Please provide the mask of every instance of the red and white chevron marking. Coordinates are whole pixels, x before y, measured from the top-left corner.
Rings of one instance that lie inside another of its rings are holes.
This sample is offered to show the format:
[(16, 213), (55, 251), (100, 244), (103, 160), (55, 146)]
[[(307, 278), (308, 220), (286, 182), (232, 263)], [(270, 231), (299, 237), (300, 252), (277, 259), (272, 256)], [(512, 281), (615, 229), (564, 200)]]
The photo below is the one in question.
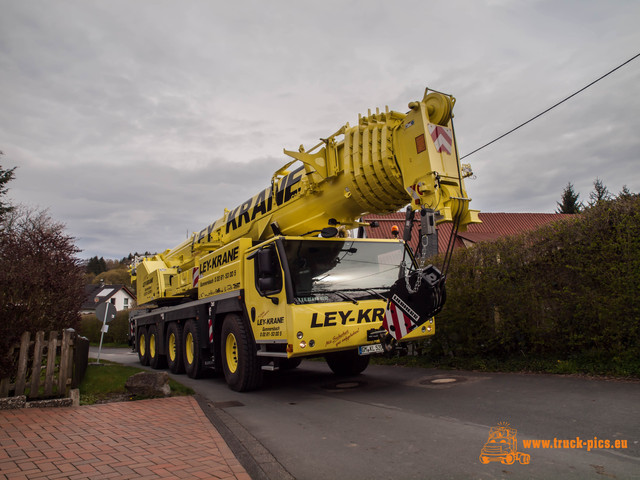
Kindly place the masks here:
[(209, 343), (212, 343), (213, 341), (213, 329), (212, 320), (210, 317), (208, 320), (208, 327), (209, 339)]
[(193, 267), (192, 271), (193, 287), (194, 288), (196, 288), (198, 286), (199, 280), (199, 267)]
[(397, 340), (400, 340), (414, 329), (416, 325), (411, 321), (410, 317), (403, 312), (393, 301), (389, 301), (388, 305), (383, 323), (383, 327), (389, 332), (391, 336)]
[(448, 155), (452, 153), (453, 136), (451, 129), (438, 125), (428, 124), (428, 130), (433, 141), (437, 151), (441, 153), (441, 152), (445, 151)]

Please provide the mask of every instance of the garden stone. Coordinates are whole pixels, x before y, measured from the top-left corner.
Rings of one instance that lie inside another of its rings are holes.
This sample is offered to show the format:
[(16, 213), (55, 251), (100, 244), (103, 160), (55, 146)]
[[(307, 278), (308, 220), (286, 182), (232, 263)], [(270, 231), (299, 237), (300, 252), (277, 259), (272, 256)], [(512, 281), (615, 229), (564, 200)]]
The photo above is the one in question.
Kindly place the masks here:
[(169, 376), (167, 372), (140, 372), (128, 378), (126, 382), (125, 387), (131, 394), (141, 396), (151, 397), (166, 396), (170, 396)]

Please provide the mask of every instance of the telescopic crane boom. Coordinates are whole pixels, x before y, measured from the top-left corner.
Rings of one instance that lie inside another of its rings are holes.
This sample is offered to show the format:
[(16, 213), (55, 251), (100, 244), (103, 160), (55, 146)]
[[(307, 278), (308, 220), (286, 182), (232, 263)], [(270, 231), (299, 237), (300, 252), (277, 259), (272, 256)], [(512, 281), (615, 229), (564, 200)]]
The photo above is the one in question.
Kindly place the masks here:
[[(159, 287), (157, 295), (146, 297), (143, 289), (139, 289), (139, 303), (193, 295), (193, 279), (187, 274), (196, 264), (199, 257), (240, 238), (246, 238), (257, 244), (276, 235), (305, 235), (334, 225), (346, 230), (363, 225), (357, 219), (368, 213), (380, 214), (396, 211), (409, 203), (413, 210), (428, 209), (435, 212), (435, 223), (457, 221), (462, 232), (467, 224), (479, 222), (477, 211), (471, 210), (463, 178), (470, 175), (470, 167), (459, 164), (452, 121), (455, 100), (452, 96), (426, 89), (423, 100), (409, 102), (407, 114), (386, 110), (359, 116), (357, 126), (346, 124), (308, 151), (302, 146), (296, 151), (283, 150), (292, 160), (274, 173), (269, 186), (232, 210), (225, 209), (224, 216), (201, 230), (179, 245), (142, 261), (136, 271), (139, 285), (147, 281), (150, 275), (158, 275)], [(180, 275), (180, 282), (172, 281)]]
[(359, 221), (364, 214), (393, 212), (409, 204), (408, 225), (412, 225), (413, 211), (420, 210), (422, 243), (428, 245), (436, 223), (453, 222), (456, 230), (478, 221), (477, 211), (471, 210), (463, 179), (471, 170), (459, 163), (452, 120), (454, 97), (427, 89), (422, 100), (410, 102), (406, 114), (387, 109), (361, 116), (354, 126), (346, 124), (311, 148), (283, 151), (291, 160), (273, 174), (267, 187), (172, 249), (137, 261), (131, 273), (137, 284), (138, 308), (130, 314), (131, 332), (141, 363), (160, 369), (165, 363), (174, 374), (184, 371), (195, 379), (209, 366), (222, 373), (231, 389), (245, 391), (260, 387), (263, 371), (295, 368), (303, 357), (324, 356), (331, 370), (342, 375), (358, 374), (366, 368), (371, 354), (404, 349), (405, 343), (424, 339), (435, 333), (434, 317), (445, 301), (444, 272), (415, 259), (403, 240), (350, 238), (350, 232), (366, 223)]

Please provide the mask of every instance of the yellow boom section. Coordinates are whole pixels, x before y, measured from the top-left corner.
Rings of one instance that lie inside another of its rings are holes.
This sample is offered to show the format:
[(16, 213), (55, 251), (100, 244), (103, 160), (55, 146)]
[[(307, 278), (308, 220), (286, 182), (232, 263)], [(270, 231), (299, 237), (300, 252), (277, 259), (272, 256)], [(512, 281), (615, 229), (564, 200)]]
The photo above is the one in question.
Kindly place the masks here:
[[(393, 212), (410, 203), (415, 210), (424, 207), (438, 211), (438, 222), (459, 219), (461, 231), (467, 224), (478, 222), (477, 212), (469, 209), (469, 200), (464, 185), (462, 169), (458, 160), (452, 124), (453, 97), (427, 89), (422, 100), (409, 103), (408, 114), (386, 110), (361, 116), (354, 127), (347, 124), (308, 151), (302, 146), (296, 151), (283, 151), (293, 160), (274, 173), (269, 186), (232, 210), (225, 209), (224, 216), (176, 247), (143, 261), (142, 269), (138, 268), (138, 282), (150, 281), (147, 277), (160, 268), (164, 269), (153, 292), (163, 298), (163, 277), (171, 277), (172, 291), (167, 297), (185, 295), (194, 286), (189, 270), (196, 266), (198, 257), (241, 238), (259, 242), (274, 236), (274, 226), (282, 235), (304, 235), (334, 224), (349, 229), (359, 225), (357, 220), (364, 214)], [(179, 275), (178, 281), (184, 288), (175, 289), (174, 275)], [(151, 299), (140, 298), (142, 304)]]

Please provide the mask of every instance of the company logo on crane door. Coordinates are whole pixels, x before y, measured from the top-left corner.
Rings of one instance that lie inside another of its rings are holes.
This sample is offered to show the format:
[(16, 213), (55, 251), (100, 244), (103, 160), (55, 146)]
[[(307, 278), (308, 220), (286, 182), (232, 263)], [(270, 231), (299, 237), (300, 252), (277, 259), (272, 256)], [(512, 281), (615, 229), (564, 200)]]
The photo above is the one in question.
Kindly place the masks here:
[(232, 249), (219, 254), (205, 261), (200, 264), (200, 274), (202, 275), (209, 270), (219, 267), (237, 259), (238, 255), (239, 247), (236, 246)]
[(261, 318), (257, 319), (257, 325), (261, 326), (264, 325), (284, 324), (284, 318), (282, 315), (281, 317), (277, 317)]

